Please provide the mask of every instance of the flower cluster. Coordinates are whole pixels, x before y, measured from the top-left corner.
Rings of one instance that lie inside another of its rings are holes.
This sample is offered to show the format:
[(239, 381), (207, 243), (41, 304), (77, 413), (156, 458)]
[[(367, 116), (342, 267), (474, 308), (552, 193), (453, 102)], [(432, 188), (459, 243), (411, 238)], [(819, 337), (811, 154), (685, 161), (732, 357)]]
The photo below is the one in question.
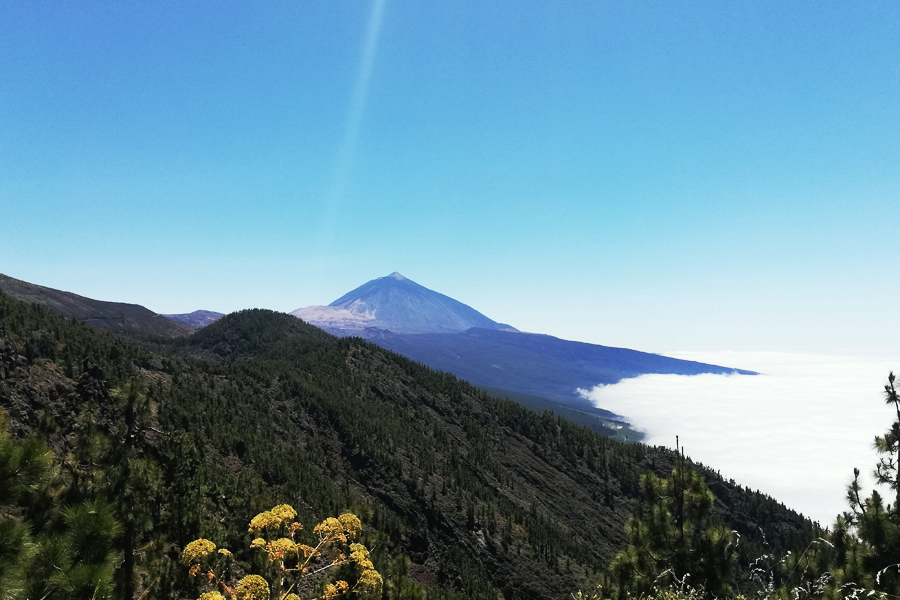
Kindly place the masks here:
[(297, 514), (295, 510), (289, 505), (283, 504), (275, 507), (270, 511), (281, 523), (285, 523), (296, 518)]
[[(264, 530), (277, 528), (292, 521), (297, 515), (296, 511), (289, 505), (283, 504), (277, 506), (270, 510), (260, 513), (253, 518), (249, 525), (249, 531), (253, 533), (258, 533)], [(295, 531), (303, 528), (299, 524), (291, 523), (291, 529)]]
[(270, 562), (282, 561), (287, 553), (296, 553), (298, 549), (298, 545), (291, 539), (287, 538), (280, 538), (267, 544), (266, 549), (268, 553)]
[(373, 564), (369, 558), (369, 551), (361, 544), (355, 543), (350, 545), (351, 553), (350, 558), (363, 569), (374, 569)]
[(350, 557), (362, 570), (355, 591), (359, 592), (363, 597), (380, 598), (383, 584), (382, 576), (374, 569), (374, 566), (369, 557), (369, 551), (364, 545), (356, 543), (350, 546), (351, 553)]
[[(328, 517), (312, 530), (319, 539), (315, 547), (299, 543), (295, 536), (304, 528), (296, 521), (297, 513), (290, 505), (282, 504), (256, 515), (249, 523), (249, 530), (254, 536), (249, 548), (265, 551), (269, 562), (278, 574), (272, 590), (263, 576), (253, 574), (243, 577), (237, 584), (229, 583), (218, 572), (221, 561), (212, 566), (202, 567), (200, 563), (216, 550), (216, 544), (202, 538), (187, 545), (182, 556), (183, 563), (190, 568), (190, 575), (195, 576), (204, 568), (208, 569), (208, 584), (225, 592), (210, 591), (202, 595), (199, 600), (268, 600), (274, 596), (279, 600), (302, 600), (294, 591), (301, 579), (338, 566), (352, 564), (358, 568), (359, 576), (355, 585), (341, 580), (326, 584), (320, 600), (334, 600), (349, 593), (357, 594), (361, 598), (380, 598), (383, 585), (382, 579), (375, 569), (365, 545), (349, 542), (362, 534), (362, 526), (358, 517), (350, 513), (341, 514), (338, 518)], [(227, 558), (232, 553), (222, 547), (217, 553)]]
[(254, 516), (249, 525), (249, 531), (253, 533), (258, 533), (265, 529), (270, 529), (278, 527), (281, 523), (279, 518), (269, 510)]
[(361, 573), (355, 590), (359, 592), (363, 597), (370, 598), (378, 598), (382, 597), (383, 580), (380, 574), (373, 569), (366, 569)]
[(352, 538), (356, 537), (361, 534), (362, 528), (361, 523), (358, 517), (351, 513), (343, 513), (338, 519), (344, 529), (345, 534)]
[(342, 542), (346, 542), (346, 536), (343, 531), (343, 526), (338, 519), (332, 517), (328, 517), (321, 523), (315, 526), (314, 533), (318, 534), (321, 542), (336, 540)]
[(270, 596), (269, 584), (264, 578), (258, 575), (252, 574), (244, 577), (238, 584), (235, 590), (235, 596), (236, 600), (269, 600)]
[(315, 527), (313, 531), (319, 536), (320, 542), (336, 542), (347, 543), (348, 537), (353, 538), (357, 536), (361, 533), (361, 524), (359, 518), (350, 513), (343, 513), (339, 518), (329, 517)]
[(340, 580), (340, 581), (326, 585), (322, 598), (324, 600), (330, 600), (345, 593), (349, 590), (349, 584), (345, 581)]
[(182, 554), (181, 560), (184, 565), (190, 565), (201, 560), (211, 553), (216, 550), (216, 545), (209, 540), (201, 538), (190, 542), (185, 548)]

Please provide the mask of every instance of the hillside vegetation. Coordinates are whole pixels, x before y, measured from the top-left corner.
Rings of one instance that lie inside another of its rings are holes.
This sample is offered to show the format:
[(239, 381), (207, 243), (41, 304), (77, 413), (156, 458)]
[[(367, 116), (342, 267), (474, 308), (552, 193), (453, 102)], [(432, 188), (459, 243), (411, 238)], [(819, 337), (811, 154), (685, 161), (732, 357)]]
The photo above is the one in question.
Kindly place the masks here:
[[(357, 338), (338, 339), (289, 315), (259, 310), (231, 314), (187, 338), (138, 342), (96, 330), (0, 293), (0, 405), (8, 412), (10, 443), (36, 438), (51, 449), (55, 471), (17, 496), (0, 499), (0, 519), (31, 526), (32, 537), (76, 534), (61, 502), (67, 497), (110, 507), (119, 529), (106, 531), (116, 550), (107, 556), (119, 594), (146, 593), (146, 598), (186, 596), (197, 591), (178, 561), (185, 544), (197, 538), (211, 539), (235, 552), (235, 577), (253, 566), (246, 519), (282, 502), (295, 507), (299, 522), (310, 523), (347, 511), (360, 515), (375, 568), (385, 576), (385, 598), (411, 598), (426, 591), (429, 598), (566, 598), (573, 589), (588, 587), (627, 543), (625, 521), (639, 506), (641, 473), (670, 473), (676, 457), (667, 449), (617, 442), (550, 413), (537, 414), (513, 402), (492, 397), (450, 375), (430, 369)], [(812, 524), (772, 499), (701, 468), (716, 501), (711, 511), (742, 536), (737, 558), (739, 571), (760, 555), (805, 546), (813, 536)]]
[(178, 323), (137, 304), (104, 301), (88, 298), (72, 293), (33, 284), (0, 274), (0, 291), (14, 298), (44, 306), (57, 314), (106, 330), (152, 336), (176, 337), (189, 335), (193, 330), (193, 326), (183, 323)]

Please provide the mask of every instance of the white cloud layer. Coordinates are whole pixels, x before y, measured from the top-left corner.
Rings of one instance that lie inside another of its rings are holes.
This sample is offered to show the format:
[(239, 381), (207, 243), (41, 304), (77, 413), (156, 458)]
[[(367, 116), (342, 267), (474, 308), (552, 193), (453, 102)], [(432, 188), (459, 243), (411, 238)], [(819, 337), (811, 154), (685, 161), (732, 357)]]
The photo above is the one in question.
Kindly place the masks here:
[(856, 466), (866, 475), (872, 472), (876, 459), (872, 440), (887, 429), (896, 413), (884, 403), (883, 388), (890, 370), (900, 370), (900, 357), (831, 356), (766, 352), (680, 352), (667, 354), (674, 357), (753, 370), (765, 374), (757, 376), (723, 375), (680, 376), (676, 375), (648, 375), (581, 392), (598, 406), (627, 417), (635, 427), (645, 432), (647, 444), (674, 447), (676, 434), (690, 457), (749, 487), (761, 491), (829, 527), (837, 514), (846, 510), (845, 491)]

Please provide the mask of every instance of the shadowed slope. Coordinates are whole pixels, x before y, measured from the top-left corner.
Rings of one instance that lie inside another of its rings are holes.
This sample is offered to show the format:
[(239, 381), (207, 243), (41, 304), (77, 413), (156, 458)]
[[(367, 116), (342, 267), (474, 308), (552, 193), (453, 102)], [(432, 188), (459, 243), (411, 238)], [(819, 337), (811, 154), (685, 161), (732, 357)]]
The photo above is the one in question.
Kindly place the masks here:
[(71, 293), (29, 283), (0, 274), (0, 290), (17, 299), (27, 302), (41, 305), (64, 317), (75, 319), (86, 324), (108, 330), (154, 336), (175, 337), (189, 335), (192, 331), (191, 327), (182, 323), (177, 323), (140, 305), (96, 300)]
[(646, 374), (668, 374), (693, 375), (706, 373), (751, 375), (755, 372), (684, 360), (633, 350), (563, 340), (552, 336), (517, 332), (476, 329), (454, 334), (395, 334), (389, 331), (370, 329), (360, 335), (381, 346), (440, 370), (448, 371), (474, 384), (544, 397), (570, 406), (593, 407), (592, 403), (580, 398), (577, 388), (589, 389), (599, 384), (612, 384), (628, 378)]

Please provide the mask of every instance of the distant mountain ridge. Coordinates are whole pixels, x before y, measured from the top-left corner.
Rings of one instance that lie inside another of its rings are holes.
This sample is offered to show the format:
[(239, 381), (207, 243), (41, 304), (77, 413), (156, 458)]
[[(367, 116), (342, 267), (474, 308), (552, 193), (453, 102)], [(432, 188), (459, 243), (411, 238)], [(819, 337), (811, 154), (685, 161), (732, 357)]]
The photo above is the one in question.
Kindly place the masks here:
[(193, 328), (185, 324), (175, 322), (144, 307), (136, 304), (103, 301), (91, 299), (75, 294), (30, 283), (0, 274), (0, 290), (10, 296), (23, 301), (44, 306), (56, 313), (99, 328), (116, 331), (171, 338), (191, 335)]
[(196, 329), (204, 327), (211, 324), (225, 316), (225, 314), (217, 312), (204, 310), (197, 310), (190, 313), (178, 314), (164, 314), (163, 316), (173, 321), (184, 324)]
[(578, 389), (589, 389), (599, 384), (615, 384), (623, 379), (648, 374), (757, 374), (750, 371), (677, 359), (639, 351), (564, 340), (547, 335), (526, 333), (488, 318), (476, 310), (451, 298), (423, 287), (395, 272), (388, 276), (372, 280), (339, 298), (328, 306), (318, 306), (295, 310), (291, 314), (340, 337), (358, 336), (433, 368), (449, 372), (474, 384), (498, 392), (506, 391), (548, 400), (552, 403), (603, 417), (616, 416), (599, 409), (579, 394)]
[[(410, 281), (396, 272), (363, 285), (327, 306), (310, 307), (290, 313), (336, 336), (359, 336), (432, 368), (448, 372), (494, 393), (515, 399), (536, 410), (553, 410), (604, 433), (619, 427), (618, 416), (596, 407), (579, 394), (578, 390), (645, 374), (756, 374), (751, 371), (681, 360), (632, 350), (563, 340), (547, 335), (525, 333), (492, 320), (469, 306)], [(140, 305), (100, 301), (14, 279), (0, 273), (0, 292), (21, 300), (45, 306), (56, 313), (99, 328), (125, 333), (173, 338), (185, 336), (222, 318), (221, 313), (199, 310), (189, 314), (159, 315)]]
[(372, 327), (389, 330), (395, 333), (448, 333), (459, 332), (474, 328), (515, 330), (510, 326), (496, 322), (474, 309), (454, 299), (424, 287), (406, 278), (397, 271), (390, 275), (372, 280), (353, 290), (326, 306), (313, 306), (297, 309), (290, 314), (338, 335), (346, 336)]

